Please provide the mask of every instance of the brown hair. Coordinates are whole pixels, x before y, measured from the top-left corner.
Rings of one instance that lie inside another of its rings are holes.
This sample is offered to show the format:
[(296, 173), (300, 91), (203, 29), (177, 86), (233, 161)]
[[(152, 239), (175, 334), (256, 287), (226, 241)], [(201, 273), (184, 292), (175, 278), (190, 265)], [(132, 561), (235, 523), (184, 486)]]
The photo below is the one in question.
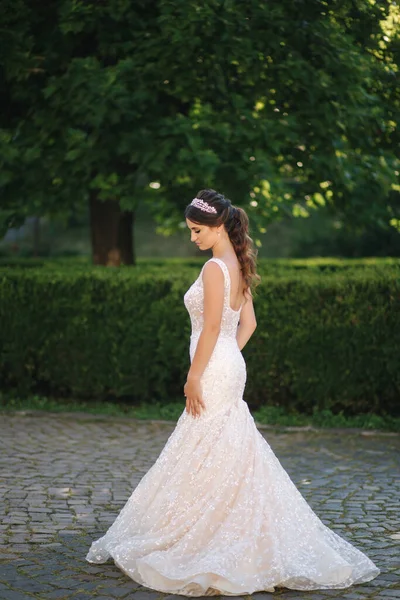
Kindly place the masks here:
[(197, 197), (216, 209), (217, 213), (212, 213), (204, 211), (190, 204), (186, 207), (184, 216), (192, 222), (212, 227), (216, 227), (223, 224), (236, 253), (240, 266), (244, 282), (244, 294), (248, 288), (253, 289), (259, 283), (260, 278), (256, 271), (256, 261), (257, 251), (249, 234), (249, 220), (247, 214), (242, 208), (234, 206), (228, 198), (212, 189), (205, 189), (198, 192)]

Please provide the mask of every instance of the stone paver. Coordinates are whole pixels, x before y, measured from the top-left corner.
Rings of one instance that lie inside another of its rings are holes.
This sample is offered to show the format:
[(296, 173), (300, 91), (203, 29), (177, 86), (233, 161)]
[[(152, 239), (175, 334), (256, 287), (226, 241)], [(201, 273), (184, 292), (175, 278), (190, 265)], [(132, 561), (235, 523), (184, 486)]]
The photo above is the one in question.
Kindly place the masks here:
[[(84, 560), (91, 541), (101, 536), (112, 522), (135, 486), (157, 457), (174, 425), (83, 415), (49, 415), (39, 414), (0, 414), (0, 600), (113, 600), (175, 600), (181, 597), (161, 594), (139, 586), (110, 563), (93, 566)], [(261, 430), (303, 495), (326, 524), (368, 554), (381, 568), (382, 574), (372, 582), (343, 590), (305, 592), (278, 590), (273, 594), (263, 593), (253, 594), (254, 600), (272, 600), (275, 596), (287, 600), (325, 600), (332, 598), (351, 600), (400, 598), (400, 535), (400, 489), (399, 466), (400, 437), (395, 435), (328, 432), (283, 432)]]

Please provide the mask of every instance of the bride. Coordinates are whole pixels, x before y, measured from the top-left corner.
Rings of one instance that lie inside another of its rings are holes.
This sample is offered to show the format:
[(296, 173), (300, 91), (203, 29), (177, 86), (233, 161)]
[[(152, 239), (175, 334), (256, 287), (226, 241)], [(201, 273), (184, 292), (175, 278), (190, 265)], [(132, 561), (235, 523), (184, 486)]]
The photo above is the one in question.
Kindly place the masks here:
[(201, 191), (186, 209), (185, 216), (192, 240), (202, 250), (212, 249), (213, 255), (184, 296), (192, 327), (190, 346), (191, 364), (184, 389), (186, 408), (156, 462), (143, 478), (106, 534), (93, 543), (86, 558), (90, 563), (102, 563), (112, 558), (117, 566), (136, 582), (158, 591), (189, 596), (250, 594), (257, 591), (274, 591), (275, 586), (303, 590), (341, 588), (372, 580), (380, 571), (369, 558), (322, 523), (301, 495), (258, 430), (243, 398), (246, 376), (246, 367), (241, 351), (256, 328), (251, 289), (258, 279), (246, 213), (214, 190)]

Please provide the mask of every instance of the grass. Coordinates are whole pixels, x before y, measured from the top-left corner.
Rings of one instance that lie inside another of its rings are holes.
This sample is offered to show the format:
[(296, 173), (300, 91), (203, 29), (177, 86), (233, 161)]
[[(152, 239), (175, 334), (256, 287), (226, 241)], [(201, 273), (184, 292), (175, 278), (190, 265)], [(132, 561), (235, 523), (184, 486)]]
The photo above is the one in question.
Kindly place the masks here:
[[(22, 398), (0, 395), (0, 410), (9, 412), (17, 411), (79, 412), (89, 414), (122, 417), (128, 417), (143, 420), (158, 420), (177, 421), (184, 408), (184, 401), (152, 404), (145, 404), (136, 406), (122, 403), (70, 400), (44, 397), (35, 395), (26, 398)], [(252, 412), (253, 416), (258, 423), (277, 427), (302, 427), (311, 426), (317, 428), (357, 428), (365, 430), (376, 430), (400, 432), (400, 418), (388, 415), (366, 414), (347, 416), (342, 413), (334, 414), (329, 410), (315, 411), (310, 415), (294, 412), (289, 412), (281, 407), (271, 406), (264, 406)]]
[(322, 410), (314, 410), (312, 414), (308, 415), (296, 412), (290, 413), (281, 407), (269, 406), (263, 406), (252, 413), (256, 421), (263, 424), (275, 425), (293, 427), (310, 425), (316, 428), (358, 428), (366, 430), (379, 430), (400, 432), (400, 417), (396, 417), (389, 415), (380, 415), (369, 413), (354, 415), (344, 415), (342, 412), (335, 414), (328, 409)]

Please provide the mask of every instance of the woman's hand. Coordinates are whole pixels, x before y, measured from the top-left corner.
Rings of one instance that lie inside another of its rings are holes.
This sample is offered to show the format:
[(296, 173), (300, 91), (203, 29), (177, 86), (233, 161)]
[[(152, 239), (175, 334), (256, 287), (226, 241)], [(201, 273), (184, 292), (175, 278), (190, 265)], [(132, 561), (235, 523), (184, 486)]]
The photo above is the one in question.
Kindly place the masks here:
[(203, 408), (205, 411), (205, 405), (202, 396), (200, 381), (200, 377), (193, 377), (189, 376), (184, 387), (184, 394), (186, 398), (186, 411), (192, 414), (193, 417), (199, 417)]

